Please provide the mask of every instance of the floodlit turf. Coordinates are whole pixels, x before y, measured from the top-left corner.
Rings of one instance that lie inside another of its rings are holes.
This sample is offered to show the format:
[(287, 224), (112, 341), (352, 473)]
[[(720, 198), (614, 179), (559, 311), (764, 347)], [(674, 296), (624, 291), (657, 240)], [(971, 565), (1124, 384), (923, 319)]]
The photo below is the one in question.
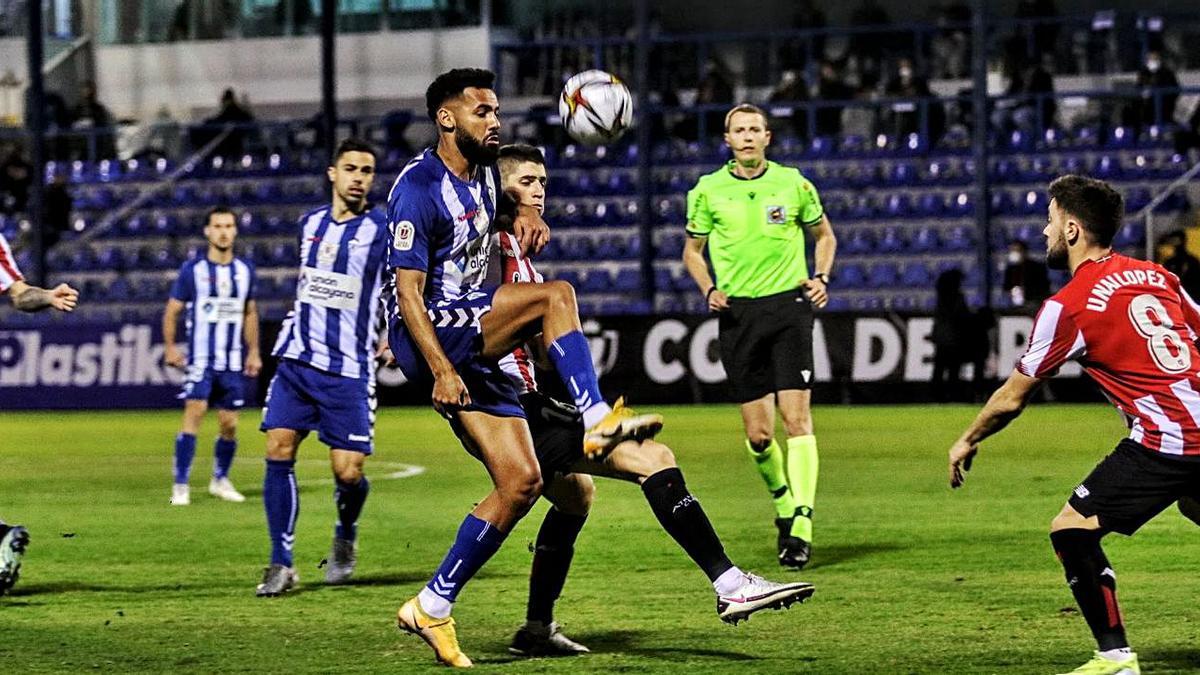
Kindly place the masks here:
[[(603, 480), (557, 615), (571, 636), (592, 647), (592, 655), (568, 660), (513, 660), (504, 648), (523, 615), (531, 543), (545, 507), (540, 504), (465, 593), (455, 612), (464, 649), (485, 672), (892, 673), (1052, 673), (1070, 669), (1088, 659), (1092, 645), (1050, 549), (1045, 529), (1073, 486), (1123, 433), (1116, 414), (1104, 406), (1038, 405), (985, 448), (963, 492), (946, 486), (945, 449), (975, 410), (964, 406), (819, 407), (816, 414), (822, 460), (814, 564), (800, 575), (780, 570), (774, 560), (771, 501), (741, 447), (738, 415), (734, 406), (668, 407), (663, 439), (675, 449), (685, 474), (738, 564), (771, 577), (808, 579), (819, 588), (813, 600), (784, 612), (762, 614), (735, 628), (716, 619), (710, 584), (659, 528), (635, 486)], [(85, 671), (142, 672), (424, 672), (433, 668), (432, 654), (420, 640), (394, 630), (395, 609), (419, 588), (441, 559), (463, 514), (487, 491), (487, 477), (430, 410), (383, 410), (378, 431), (380, 450), (367, 465), (373, 488), (362, 520), (359, 572), (352, 587), (323, 588), (317, 565), (329, 548), (334, 513), (325, 452), (313, 439), (302, 451), (298, 477), (304, 482), (296, 555), (302, 587), (287, 597), (261, 600), (252, 595), (269, 551), (260, 497), (262, 440), (255, 428), (257, 411), (247, 413), (233, 480), (250, 497), (246, 505), (219, 503), (204, 491), (211, 462), (212, 419), (201, 436), (190, 508), (168, 507), (174, 413), (0, 414), (0, 518), (26, 524), (34, 536), (20, 584), (0, 602), (0, 672)], [(1199, 671), (1200, 530), (1171, 509), (1131, 539), (1111, 536), (1107, 549), (1117, 572), (1131, 639), (1147, 673)], [(405, 465), (425, 467), (420, 475), (385, 480)]]

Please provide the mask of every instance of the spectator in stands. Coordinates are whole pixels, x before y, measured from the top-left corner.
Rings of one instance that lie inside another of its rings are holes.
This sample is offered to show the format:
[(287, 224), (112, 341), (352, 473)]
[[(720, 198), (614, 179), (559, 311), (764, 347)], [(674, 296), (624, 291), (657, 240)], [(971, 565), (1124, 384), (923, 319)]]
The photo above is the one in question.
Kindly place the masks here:
[(0, 213), (12, 214), (24, 212), (28, 202), (28, 196), (32, 178), (33, 167), (25, 156), (24, 148), (15, 144), (0, 163)]
[(192, 130), (192, 144), (198, 147), (208, 143), (222, 133), (225, 127), (231, 127), (230, 132), (214, 149), (215, 154), (226, 157), (237, 157), (244, 153), (246, 142), (251, 130), (248, 128), (255, 120), (254, 116), (238, 102), (234, 90), (230, 87), (223, 92), (220, 102), (220, 109), (215, 116), (205, 119), (202, 127)]
[(993, 112), (991, 121), (994, 129), (1004, 134), (1015, 128), (1030, 132), (1038, 131), (1054, 125), (1058, 106), (1053, 96), (1043, 96), (1054, 93), (1053, 77), (1040, 59), (1034, 65), (1013, 73), (1005, 97), (998, 102)]
[(937, 7), (935, 21), (942, 30), (933, 37), (931, 44), (935, 78), (963, 78), (969, 75), (971, 40), (969, 25), (971, 17), (971, 10), (963, 0), (947, 0)]
[(1050, 286), (1047, 267), (1044, 262), (1030, 258), (1026, 242), (1014, 239), (1009, 245), (1003, 279), (1003, 289), (1008, 295), (1013, 307), (1035, 309), (1050, 295)]
[(790, 118), (785, 122), (781, 118), (785, 117), (780, 110), (773, 109), (772, 113), (781, 131), (787, 132), (797, 137), (808, 137), (808, 110), (803, 104), (810, 99), (807, 85), (803, 78), (794, 70), (784, 70), (780, 80), (768, 98), (769, 103), (790, 104), (799, 104), (792, 107)]
[[(116, 157), (115, 138), (112, 131), (113, 119), (107, 108), (98, 101), (95, 83), (86, 79), (81, 85), (79, 99), (70, 116), (70, 125), (73, 130), (84, 132), (88, 134), (82, 138), (81, 156), (91, 159)], [(89, 142), (88, 136), (94, 137), (94, 147)], [(94, 158), (89, 151), (94, 148), (95, 154)]]
[(1175, 134), (1175, 152), (1182, 154), (1187, 154), (1193, 148), (1200, 148), (1200, 101), (1197, 102), (1185, 126)]
[(275, 4), (274, 18), (277, 25), (285, 35), (302, 35), (310, 32), (310, 27), (314, 21), (315, 17), (310, 0), (280, 0)]
[(1056, 20), (1060, 15), (1054, 0), (1019, 0), (1014, 18), (1028, 20), (1032, 23), (1020, 26), (1018, 35), (1021, 42), (1032, 47), (1032, 53), (1025, 53), (1025, 61), (1040, 62), (1045, 55), (1053, 56), (1055, 53), (1060, 27)]
[(1160, 240), (1156, 251), (1161, 265), (1178, 277), (1184, 290), (1193, 298), (1200, 298), (1200, 261), (1188, 251), (1186, 233), (1180, 229), (1166, 235)]
[[(715, 59), (709, 59), (705, 64), (702, 77), (697, 86), (695, 105), (732, 104), (734, 96), (734, 87), (723, 66)], [(695, 141), (700, 139), (698, 117), (690, 116), (675, 126), (674, 135), (684, 140)], [(702, 113), (706, 128), (709, 134), (724, 128), (725, 112), (720, 107), (712, 110)]]
[(1138, 71), (1136, 84), (1139, 89), (1139, 98), (1126, 109), (1124, 123), (1129, 126), (1139, 129), (1143, 126), (1169, 124), (1173, 121), (1178, 100), (1180, 83), (1175, 71), (1164, 62), (1161, 52), (1149, 51), (1143, 65)]
[[(808, 65), (808, 56), (810, 52), (818, 60), (823, 59), (825, 48), (825, 37), (822, 33), (812, 36), (806, 40), (787, 41), (783, 48), (782, 61), (785, 67), (791, 69), (795, 68), (802, 69)], [(797, 0), (795, 4), (794, 27), (801, 30), (817, 30), (825, 28), (827, 24), (826, 14), (811, 0)]]
[(963, 274), (959, 269), (951, 269), (942, 273), (936, 280), (936, 300), (931, 337), (934, 348), (932, 387), (934, 398), (938, 401), (959, 400), (962, 396), (960, 374), (963, 364), (967, 361), (968, 343), (972, 330), (972, 314), (962, 290)]
[(46, 187), (44, 193), (43, 224), (43, 244), (47, 249), (54, 246), (60, 239), (63, 233), (71, 228), (71, 214), (73, 203), (66, 178), (63, 174), (56, 174)]
[[(891, 42), (886, 33), (870, 32), (853, 35), (851, 40), (849, 55), (856, 60), (862, 87), (867, 88), (875, 88), (881, 77), (884, 52)], [(861, 0), (860, 4), (851, 13), (850, 26), (860, 28), (885, 26), (892, 23), (890, 15), (876, 0)]]
[[(902, 56), (897, 62), (895, 71), (885, 86), (884, 95), (891, 98), (914, 99), (933, 97), (926, 78), (917, 74), (912, 59)], [(888, 133), (898, 136), (921, 132), (921, 102), (914, 100), (892, 102), (885, 114), (885, 129)], [(930, 101), (925, 104), (928, 117), (926, 132), (933, 138), (940, 138), (945, 126), (945, 112), (941, 102)]]
[[(821, 63), (817, 88), (817, 97), (821, 102), (842, 101), (852, 100), (855, 96), (855, 90), (845, 81), (832, 61), (825, 60)], [(842, 106), (827, 106), (818, 108), (815, 112), (815, 120), (816, 132), (817, 136), (839, 136), (842, 132)]]

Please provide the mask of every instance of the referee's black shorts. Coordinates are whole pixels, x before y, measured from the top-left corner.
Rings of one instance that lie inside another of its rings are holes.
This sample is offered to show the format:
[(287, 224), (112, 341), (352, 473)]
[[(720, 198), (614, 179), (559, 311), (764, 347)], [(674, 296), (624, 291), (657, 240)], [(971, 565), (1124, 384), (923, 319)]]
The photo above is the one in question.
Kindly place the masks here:
[(813, 371), (813, 307), (803, 290), (799, 289), (760, 298), (729, 298), (729, 308), (719, 314), (719, 341), (722, 362), (727, 374), (733, 397), (740, 403), (749, 402), (782, 390), (808, 390), (811, 386)]
[(1101, 528), (1127, 535), (1132, 534), (1163, 510), (1183, 497), (1200, 497), (1200, 460), (1178, 458), (1150, 450), (1130, 439), (1122, 439), (1113, 452), (1100, 461), (1089, 475), (1074, 490), (1069, 500), (1070, 505), (1084, 517), (1098, 516)]

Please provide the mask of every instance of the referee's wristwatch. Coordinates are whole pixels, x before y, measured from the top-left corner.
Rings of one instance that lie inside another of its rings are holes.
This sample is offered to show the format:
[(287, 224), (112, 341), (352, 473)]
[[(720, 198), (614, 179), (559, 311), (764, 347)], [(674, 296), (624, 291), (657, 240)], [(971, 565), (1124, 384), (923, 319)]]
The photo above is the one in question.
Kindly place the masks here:
[(830, 283), (830, 279), (828, 274), (822, 273), (818, 273), (814, 275), (813, 274), (812, 279), (821, 281), (827, 288)]

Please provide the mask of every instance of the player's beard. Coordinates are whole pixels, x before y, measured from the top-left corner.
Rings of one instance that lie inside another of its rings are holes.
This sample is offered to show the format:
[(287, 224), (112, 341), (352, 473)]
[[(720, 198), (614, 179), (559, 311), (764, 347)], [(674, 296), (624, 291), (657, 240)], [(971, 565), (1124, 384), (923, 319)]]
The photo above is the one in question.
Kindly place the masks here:
[(490, 147), (468, 134), (461, 126), (455, 129), (455, 140), (460, 152), (473, 165), (491, 166), (497, 162), (500, 146)]
[(1064, 237), (1060, 234), (1057, 240), (1048, 242), (1046, 258), (1046, 264), (1048, 268), (1056, 270), (1066, 270), (1068, 267), (1068, 248)]

